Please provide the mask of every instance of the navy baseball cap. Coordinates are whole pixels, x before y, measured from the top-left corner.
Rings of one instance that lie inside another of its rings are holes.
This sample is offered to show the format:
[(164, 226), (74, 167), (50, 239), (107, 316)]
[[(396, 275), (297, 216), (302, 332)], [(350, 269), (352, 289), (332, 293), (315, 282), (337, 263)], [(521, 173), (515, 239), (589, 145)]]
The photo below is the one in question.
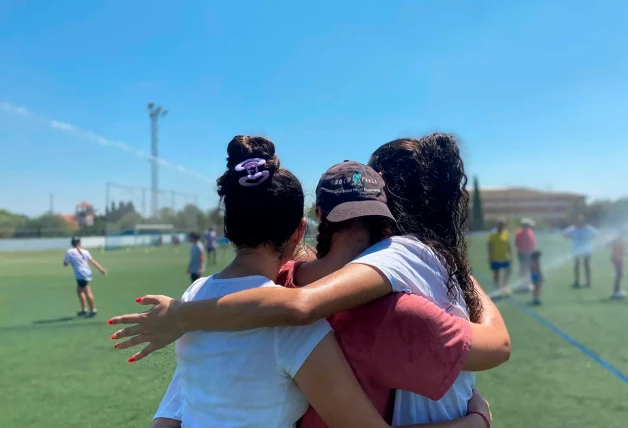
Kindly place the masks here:
[(372, 167), (353, 161), (345, 161), (329, 168), (321, 177), (316, 189), (316, 205), (320, 207), (330, 222), (340, 222), (355, 218), (369, 216), (382, 216), (395, 220), (387, 205), (387, 200), (385, 192), (385, 184), (381, 176)]

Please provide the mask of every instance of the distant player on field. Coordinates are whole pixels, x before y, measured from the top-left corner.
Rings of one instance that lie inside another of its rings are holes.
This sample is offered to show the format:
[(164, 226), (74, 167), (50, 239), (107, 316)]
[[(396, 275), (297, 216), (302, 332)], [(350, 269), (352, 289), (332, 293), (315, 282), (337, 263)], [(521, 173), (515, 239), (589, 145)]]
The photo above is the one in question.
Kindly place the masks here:
[(205, 268), (205, 252), (203, 247), (200, 241), (200, 237), (198, 233), (192, 232), (189, 235), (189, 241), (191, 245), (190, 250), (190, 258), (188, 266), (187, 272), (190, 276), (191, 282), (193, 283), (200, 278), (204, 274)]
[[(488, 241), (488, 256), (490, 268), (493, 272), (493, 281), (499, 288), (501, 292), (505, 292), (505, 287), (509, 279), (511, 271), (511, 266), (512, 250), (510, 242), (509, 232), (506, 228), (506, 219), (499, 219), (496, 229), (491, 232)], [(505, 271), (501, 281), (500, 280), (500, 271)]]
[(576, 224), (569, 227), (562, 232), (568, 238), (572, 240), (573, 244), (572, 248), (574, 260), (574, 288), (580, 288), (580, 267), (581, 261), (584, 266), (585, 276), (585, 287), (591, 287), (591, 275), (590, 260), (593, 250), (593, 240), (598, 233), (597, 229), (586, 223), (586, 219), (583, 215), (579, 215), (577, 219)]
[(613, 293), (611, 297), (613, 299), (622, 299), (626, 297), (626, 292), (621, 287), (621, 282), (623, 275), (623, 259), (625, 255), (626, 248), (625, 237), (625, 233), (621, 232), (611, 243), (611, 261), (615, 270), (615, 277)]
[(541, 296), (541, 289), (543, 281), (543, 277), (541, 269), (541, 251), (533, 251), (530, 256), (529, 264), (529, 268), (531, 279), (533, 286), (533, 298), (531, 302), (532, 305), (541, 305), (540, 294)]
[[(80, 238), (76, 237), (71, 240), (72, 248), (66, 252), (63, 264), (65, 266), (71, 265), (74, 271), (77, 284), (77, 295), (79, 299), (81, 309), (77, 315), (80, 316), (93, 317), (98, 313), (94, 303), (94, 298), (91, 290), (89, 284), (92, 279), (92, 272), (90, 263), (99, 270), (101, 274), (106, 275), (107, 271), (93, 258), (89, 252), (81, 247), (81, 242)], [(89, 313), (86, 309), (86, 301), (89, 308)]]
[(530, 258), (536, 247), (536, 237), (533, 228), (535, 226), (535, 222), (531, 219), (527, 218), (521, 218), (521, 227), (517, 229), (515, 237), (515, 245), (517, 252), (520, 270), (520, 278), (521, 282), (520, 287), (521, 291), (530, 291)]
[(216, 264), (217, 242), (217, 235), (216, 231), (213, 227), (206, 230), (203, 235), (206, 245), (208, 260), (209, 264), (214, 265)]

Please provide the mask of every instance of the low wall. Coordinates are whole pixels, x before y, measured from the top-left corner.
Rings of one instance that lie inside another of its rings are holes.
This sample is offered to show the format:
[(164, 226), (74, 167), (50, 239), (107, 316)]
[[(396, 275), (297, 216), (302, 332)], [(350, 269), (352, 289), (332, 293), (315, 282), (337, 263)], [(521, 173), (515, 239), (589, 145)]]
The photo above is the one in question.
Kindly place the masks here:
[[(70, 238), (66, 237), (62, 238), (38, 238), (16, 239), (0, 239), (0, 252), (33, 251), (60, 250), (66, 249), (70, 247)], [(81, 243), (84, 248), (106, 248), (144, 246), (153, 245), (156, 237), (153, 235), (141, 235), (139, 236), (127, 235), (125, 236), (109, 236), (85, 237), (81, 238)], [(172, 234), (163, 235), (162, 244), (170, 244), (172, 240)], [(183, 234), (177, 234), (181, 242), (185, 241), (187, 235)]]

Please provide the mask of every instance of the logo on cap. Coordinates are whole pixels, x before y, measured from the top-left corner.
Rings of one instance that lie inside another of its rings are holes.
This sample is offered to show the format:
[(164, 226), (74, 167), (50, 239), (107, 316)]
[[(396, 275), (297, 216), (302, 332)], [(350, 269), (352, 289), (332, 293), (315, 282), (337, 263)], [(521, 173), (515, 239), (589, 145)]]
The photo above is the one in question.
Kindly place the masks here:
[(354, 171), (352, 178), (354, 186), (355, 185), (361, 185), (362, 183), (362, 177), (361, 172), (357, 171), (355, 173)]

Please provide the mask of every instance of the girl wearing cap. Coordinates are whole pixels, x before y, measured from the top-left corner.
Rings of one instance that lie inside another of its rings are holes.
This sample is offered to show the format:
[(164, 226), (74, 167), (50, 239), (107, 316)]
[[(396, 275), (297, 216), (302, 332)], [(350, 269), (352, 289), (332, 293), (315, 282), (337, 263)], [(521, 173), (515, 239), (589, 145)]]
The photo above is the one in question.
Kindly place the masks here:
[[(508, 359), (510, 348), (508, 335), (502, 319), (489, 301), (482, 314), (483, 293), (475, 288), (467, 266), (463, 224), (466, 219), (466, 194), (464, 187), (465, 177), (455, 140), (448, 136), (437, 134), (421, 140), (397, 140), (381, 147), (374, 155), (371, 161), (385, 178), (394, 191), (388, 201), (388, 213), (397, 213), (398, 222), (392, 232), (406, 234), (423, 240), (403, 238), (382, 241), (377, 248), (335, 273), (299, 290), (265, 290), (235, 294), (224, 299), (180, 305), (160, 295), (143, 299), (144, 303), (157, 305), (148, 314), (117, 317), (110, 321), (116, 324), (140, 322), (138, 326), (127, 328), (111, 336), (117, 338), (141, 335), (119, 345), (124, 348), (148, 341), (144, 332), (151, 331), (151, 344), (136, 356), (142, 357), (177, 338), (187, 329), (236, 329), (288, 323), (302, 323), (371, 301), (392, 291), (412, 291), (412, 283), (419, 283), (431, 294), (430, 282), (413, 271), (416, 266), (424, 264), (423, 272), (444, 287), (445, 293), (434, 292), (434, 300), (446, 298), (449, 305), (462, 299), (471, 319), (481, 324), (467, 324), (474, 330), (472, 351), (467, 360), (474, 360), (475, 370), (491, 368)], [(365, 213), (351, 201), (344, 201), (342, 209), (327, 213), (328, 218), (339, 219), (336, 215), (352, 212)], [(179, 330), (179, 321), (167, 327), (161, 322), (169, 317), (171, 321), (180, 316), (193, 322)], [(434, 167), (448, 163), (449, 170), (442, 171), (442, 176), (434, 173)], [(409, 404), (407, 413), (400, 415), (400, 419), (420, 417), (412, 412)], [(379, 217), (388, 217), (382, 209), (383, 201), (379, 200)], [(456, 397), (455, 411), (460, 411), (460, 397)], [(447, 419), (450, 414), (430, 415)], [(352, 175), (349, 181), (357, 181), (362, 178)], [(397, 180), (394, 168), (400, 170)], [(322, 222), (319, 237), (325, 226)], [(201, 308), (209, 310), (201, 315)], [(343, 190), (338, 198), (348, 193)], [(234, 317), (236, 307), (239, 315)]]
[[(89, 284), (92, 279), (92, 272), (90, 263), (100, 271), (102, 275), (106, 275), (107, 271), (92, 257), (89, 251), (82, 248), (80, 238), (76, 237), (71, 240), (72, 248), (67, 250), (63, 263), (64, 267), (71, 265), (73, 269), (77, 284), (77, 294), (81, 308), (77, 315), (79, 316), (94, 317), (97, 313), (92, 292)], [(89, 307), (89, 313), (86, 309), (86, 302)]]
[[(383, 428), (387, 426), (361, 390), (337, 345), (328, 323), (323, 319), (304, 326), (260, 328), (242, 332), (196, 332), (182, 337), (176, 344), (177, 370), (155, 417), (154, 427), (184, 426), (188, 428), (216, 426), (267, 427), (293, 427), (311, 403), (328, 427), (372, 427)], [(295, 176), (279, 166), (272, 142), (263, 138), (238, 136), (229, 143), (227, 170), (218, 181), (218, 193), (224, 205), (226, 236), (236, 247), (236, 256), (232, 263), (219, 273), (196, 281), (181, 298), (186, 302), (201, 301), (246, 290), (277, 287), (274, 282), (282, 265), (293, 253), (305, 230), (303, 190)], [(467, 353), (468, 343), (455, 337), (464, 336), (464, 326), (450, 322), (442, 334), (449, 334), (454, 344), (446, 348), (439, 365), (454, 364)], [(476, 413), (440, 427), (483, 427), (491, 414), (485, 409), (484, 417)], [(424, 360), (418, 355), (415, 363), (419, 364)]]

